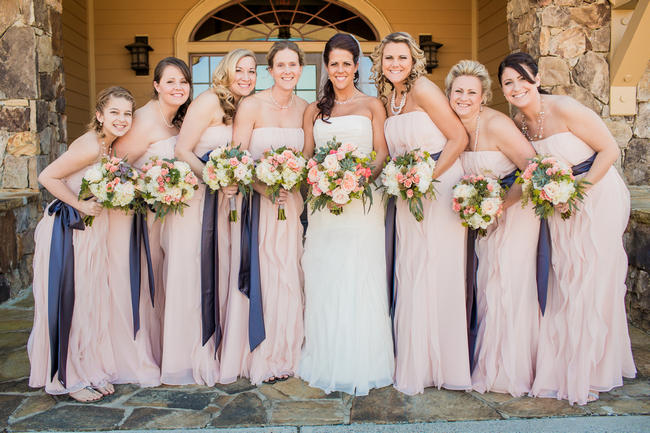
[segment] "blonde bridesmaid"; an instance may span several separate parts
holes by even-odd
[[[222,353],[223,371],[222,378],[232,380],[237,372],[225,370],[225,362],[232,356],[249,358],[249,376],[252,384],[272,383],[278,380],[285,380],[297,370],[303,337],[303,279],[301,265],[303,228],[299,219],[303,209],[303,201],[299,191],[288,193],[282,189],[274,204],[266,193],[265,185],[255,184],[255,192],[252,203],[259,199],[258,252],[262,310],[263,317],[249,317],[248,312],[238,317],[227,316],[226,333],[234,326],[241,330],[247,330],[249,334],[240,333],[244,339],[233,345],[224,345]],[[258,159],[269,149],[286,146],[301,152],[304,142],[301,117],[308,103],[294,94],[294,90],[301,75],[305,55],[293,41],[279,41],[274,43],[267,55],[269,73],[274,81],[273,86],[242,101],[235,118],[233,137],[233,143],[250,151],[254,159]],[[286,220],[280,222],[277,218],[279,205],[285,206]],[[253,331],[258,334],[263,333],[263,340],[251,338]],[[251,300],[256,301],[251,280]],[[249,328],[249,322],[255,326],[254,331]],[[241,300],[243,293],[234,293]]]
[[[122,212],[110,211],[109,218],[111,236],[109,240],[110,280],[112,303],[111,338],[116,351],[117,383],[134,383],[144,387],[160,385],[160,370],[162,351],[162,318],[165,298],[164,289],[163,252],[160,239],[162,222],[154,217],[152,212],[146,213],[146,227],[151,255],[153,282],[149,281],[147,262],[144,251],[141,258],[140,283],[130,277],[131,260],[137,259],[137,249],[131,259],[129,246],[135,222],[133,215],[126,215]],[[170,158],[174,157],[174,146],[178,132],[189,103],[191,78],[189,68],[182,60],[170,56],[159,62],[154,71],[152,99],[135,112],[132,130],[114,144],[118,156],[125,158],[138,169],[148,162],[151,157]],[[132,307],[132,295],[136,296],[137,309]],[[140,245],[142,239],[138,238],[135,245]],[[153,285],[154,291],[153,300],[150,289]]]
[[[217,353],[222,336],[225,308],[230,288],[237,290],[239,262],[239,224],[228,223],[229,199],[237,193],[237,187],[225,187],[215,195],[207,191],[202,181],[182,214],[171,214],[166,217],[162,234],[162,241],[166,261],[163,349],[161,373],[163,383],[173,385],[196,384],[213,386],[221,378]],[[204,165],[202,157],[217,147],[229,144],[232,138],[232,122],[238,102],[254,90],[256,78],[256,65],[254,55],[250,50],[236,49],[225,56],[213,72],[211,88],[200,95],[190,104],[176,143],[175,156],[189,164],[200,180]],[[217,245],[203,243],[210,240],[213,227],[217,230]],[[215,275],[214,280],[203,281],[203,275]],[[214,215],[214,199],[219,205]],[[208,214],[204,213],[204,206],[208,206]],[[216,258],[213,251],[218,248]]]
[[[111,321],[107,242],[109,238],[108,214],[94,199],[86,201],[77,199],[84,172],[103,157],[110,154],[113,141],[127,132],[131,126],[134,100],[128,90],[120,87],[111,87],[100,92],[97,98],[95,115],[88,131],[70,144],[69,149],[40,173],[38,180],[56,199],[47,208],[35,231],[35,243],[33,292],[35,303],[34,323],[27,347],[31,366],[29,387],[44,387],[48,394],[67,394],[75,400],[82,402],[96,401],[114,391],[111,382],[116,375],[109,329]],[[81,219],[84,215],[94,216],[92,227],[85,227]],[[50,345],[51,341],[57,342],[56,348]]]
[[[477,61],[463,60],[452,67],[445,81],[445,90],[451,105],[463,124],[469,139],[468,149],[460,155],[464,172],[500,180],[504,187],[511,186],[504,201],[504,212],[490,228],[485,236],[476,238],[475,249],[478,261],[476,298],[478,329],[474,353],[469,353],[473,360],[472,385],[475,391],[509,393],[516,397],[526,394],[530,391],[534,375],[535,360],[540,315],[536,287],[536,258],[539,223],[531,206],[523,208],[518,204],[521,194],[521,186],[514,183],[516,169],[524,170],[528,159],[534,157],[535,151],[508,116],[484,105],[491,100],[491,81],[487,69]]]
[[[406,201],[398,200],[395,224],[396,236],[395,274],[396,298],[394,317],[394,332],[396,343],[396,363],[394,385],[398,390],[410,395],[422,393],[426,387],[435,386],[458,390],[466,390],[471,388],[466,325],[465,300],[465,241],[466,231],[451,208],[452,187],[463,175],[459,155],[467,145],[467,136],[460,122],[451,109],[443,92],[425,76],[424,55],[410,35],[400,32],[387,35],[373,52],[373,73],[379,94],[385,104],[388,115],[384,128],[390,155],[395,157],[418,148],[432,154],[437,161],[433,176],[440,182],[435,184],[436,200],[423,200],[424,221],[417,222],[409,211]]]
[[[539,154],[552,155],[574,167],[575,177],[589,182],[584,201],[578,205],[579,210],[567,220],[562,220],[558,211],[548,219],[551,242],[552,258],[545,314],[541,321],[536,366],[536,376],[530,394],[541,397],[552,397],[583,405],[598,398],[600,393],[623,385],[622,377],[634,377],[636,372],[628,333],[625,306],[627,259],[622,240],[629,216],[630,199],[628,189],[613,165],[620,153],[615,140],[599,116],[570,97],[540,94],[540,78],[535,61],[526,53],[514,53],[505,58],[499,66],[499,80],[506,99],[519,110],[514,119]]]

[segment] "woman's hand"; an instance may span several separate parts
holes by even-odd
[[[76,207],[79,211],[81,211],[84,215],[96,217],[100,215],[103,210],[103,206],[96,201],[96,198],[93,198],[86,201],[82,200],[79,201]]]
[[[276,196],[275,204],[280,205],[285,205],[287,202],[290,193],[286,190],[283,188],[281,188],[277,197]]]
[[[220,188],[222,192],[227,199],[229,199],[235,196],[238,192],[238,186],[236,185],[230,185],[228,186]]]

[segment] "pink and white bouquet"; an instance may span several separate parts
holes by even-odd
[[[307,199],[311,203],[312,213],[327,206],[332,214],[337,215],[342,213],[345,205],[349,203],[354,199],[361,199],[365,208],[368,199],[372,206],[372,193],[370,181],[371,175],[371,163],[375,158],[376,154],[373,150],[370,155],[358,151],[355,145],[349,143],[343,144],[334,138],[324,146],[318,148],[313,157],[307,162],[307,181],[310,186]]]
[[[267,192],[274,203],[281,189],[289,191],[300,186],[306,175],[306,160],[301,153],[293,149],[283,146],[279,148],[265,152],[262,158],[256,163],[255,170],[255,175],[258,180],[267,185]],[[284,206],[280,205],[278,209],[278,220],[286,220],[286,216]]]
[[[501,214],[503,210],[503,198],[505,191],[496,179],[487,178],[481,175],[477,175],[469,174],[462,177],[459,183],[453,187],[453,210],[458,213],[463,226],[477,230],[479,235],[485,235],[489,226],[494,223]]]
[[[584,187],[588,182],[581,180],[576,180],[569,166],[555,157],[538,155],[531,159],[523,173],[519,173],[516,182],[522,185],[522,207],[531,201],[536,213],[540,218],[546,218],[553,214],[556,206],[564,210],[560,213],[563,220],[570,217],[574,210],[577,210],[577,202],[584,199]]]
[[[88,199],[94,196],[103,207],[110,209],[120,209],[128,212],[136,196],[136,184],[138,177],[137,172],[123,159],[105,156],[100,161],[89,168],[84,174],[78,199]],[[84,222],[87,226],[91,226],[94,219],[94,216],[84,216]]]
[[[423,210],[422,197],[429,198],[435,198],[434,182],[438,182],[433,177],[433,173],[436,163],[428,152],[416,149],[403,155],[388,160],[381,174],[382,187],[385,194],[390,195],[407,200],[410,211],[418,222],[423,220]]]
[[[222,146],[215,149],[210,153],[209,158],[203,169],[203,179],[206,184],[212,191],[216,191],[221,188],[232,185],[237,185],[240,193],[245,195],[249,192],[251,184],[253,180],[254,162],[249,152],[238,147]],[[235,197],[231,197],[229,202],[230,208],[229,221],[234,222],[238,220]]]
[[[155,213],[157,218],[164,218],[170,211],[182,213],[184,207],[188,206],[187,202],[191,199],[198,188],[198,180],[187,163],[176,159],[162,159],[153,157],[141,168],[142,172],[138,183],[138,190],[142,198],[152,209]]]

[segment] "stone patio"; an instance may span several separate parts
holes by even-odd
[[[602,395],[600,400],[582,407],[551,399],[513,398],[508,395],[490,393],[484,394],[428,389],[424,394],[412,397],[401,394],[390,387],[372,391],[368,397],[354,397],[339,392],[327,395],[295,378],[272,385],[254,386],[244,379],[232,384],[214,387],[194,386],[165,386],[144,389],[131,385],[117,385],[115,394],[95,404],[79,404],[64,396],[51,396],[27,386],[29,367],[25,346],[32,323],[33,307],[31,292],[26,290],[21,296],[0,306],[0,430],[4,432],[28,431],[137,430],[249,427],[272,425],[298,426],[319,425],[428,423],[438,421],[465,421],[596,416],[607,415],[650,415],[650,336],[632,325],[630,331],[638,375],[636,379],[626,381],[623,387]]]

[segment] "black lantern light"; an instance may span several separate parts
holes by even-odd
[[[137,76],[149,74],[149,51],[153,51],[153,49],[148,43],[148,36],[135,36],[135,42],[124,47],[131,53],[131,68],[135,71]]]
[[[431,73],[433,69],[438,68],[438,56],[437,58],[438,49],[444,45],[437,42],[433,41],[431,35],[419,35],[419,42],[420,48],[424,51],[424,55],[426,60],[426,67],[427,73]]]

